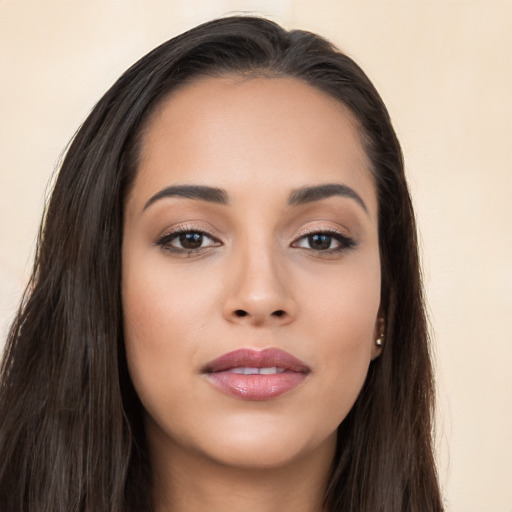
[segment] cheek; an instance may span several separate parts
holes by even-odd
[[[370,362],[374,354],[375,331],[380,302],[380,272],[378,264],[373,264],[341,273],[338,279],[325,280],[323,293],[309,294],[309,300],[305,305],[311,312],[309,326],[312,337],[316,331],[316,349],[317,373],[326,377],[321,382],[325,399],[323,407],[328,411],[336,411],[332,422],[339,424],[348,413],[356,399],[364,383]]]
[[[327,272],[323,275],[317,272],[313,277],[309,278],[311,282],[305,282],[302,295],[307,298],[303,309],[314,312],[309,317],[318,333],[332,344],[331,348],[340,350],[357,351],[363,348],[371,348],[380,304],[381,282],[380,265],[378,253],[359,259],[354,258],[354,263],[341,267],[337,272]],[[308,287],[310,292],[305,293]]]
[[[123,264],[123,284],[122,291],[125,326],[127,335],[138,343],[157,346],[163,344],[170,348],[174,347],[172,340],[188,337],[199,341],[202,333],[206,331],[213,305],[218,304],[219,300],[216,296],[219,292],[213,280],[204,278],[203,273],[182,268],[175,269],[158,254],[139,257],[135,254],[126,258]]]
[[[212,302],[210,295],[216,291],[202,288],[202,293],[198,295],[198,283],[186,278],[186,274],[170,276],[167,266],[153,262],[143,265],[137,265],[128,257],[124,263],[122,289],[125,343],[128,366],[133,384],[147,411],[153,411],[158,404],[170,407],[177,406],[174,402],[184,396],[190,376],[190,370],[198,366],[198,354],[204,341],[208,323],[208,314],[207,304]]]

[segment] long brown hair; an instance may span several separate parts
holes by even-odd
[[[341,512],[440,512],[442,508],[432,448],[433,382],[417,248],[415,221],[407,187],[401,150],[386,109],[373,85],[356,63],[318,35],[298,30],[286,31],[269,20],[252,17],[228,17],[203,24],[157,47],[126,71],[102,98],[76,134],[66,153],[41,227],[33,273],[22,304],[9,333],[1,371],[0,394],[0,509],[4,512],[147,512],[151,510],[149,464],[141,419],[143,410],[130,381],[125,360],[120,289],[123,204],[136,172],[141,132],[153,111],[170,91],[202,76],[237,75],[297,78],[343,102],[359,120],[361,139],[370,161],[379,199],[379,237],[382,271],[381,309],[385,317],[385,345],[381,356],[371,363],[365,385],[351,412],[340,426],[335,463],[325,497],[325,510]]]

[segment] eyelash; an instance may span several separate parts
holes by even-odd
[[[299,241],[319,235],[322,235],[335,240],[339,245],[336,247],[322,250],[311,247],[306,249],[322,255],[331,255],[347,251],[353,249],[356,245],[356,241],[337,229],[329,228],[327,229],[314,229],[304,232],[292,243],[292,247]]]
[[[168,251],[178,255],[192,256],[221,245],[221,242],[210,233],[201,229],[197,229],[189,226],[184,226],[173,230],[165,234],[156,241],[155,245],[159,246]],[[302,233],[297,239],[292,242],[291,247],[298,248],[302,248],[320,255],[331,255],[353,249],[357,245],[354,239],[335,229],[330,228],[328,229],[316,229]],[[201,238],[201,244],[205,237],[213,242],[209,245],[195,248],[174,247],[170,244],[182,235],[193,235],[199,235]],[[324,236],[334,240],[338,243],[338,247],[323,249],[316,249],[312,247],[301,247],[297,245],[299,242],[315,236]]]
[[[221,242],[219,241],[212,235],[206,231],[188,226],[182,226],[171,231],[165,234],[156,241],[155,245],[159,246],[168,251],[178,255],[193,256],[193,255],[211,248],[221,245]],[[188,234],[193,234],[198,235],[203,238],[207,238],[214,242],[210,245],[191,249],[176,247],[174,247],[170,244],[176,239],[182,235],[186,235]]]

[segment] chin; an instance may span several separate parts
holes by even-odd
[[[217,424],[208,423],[208,432],[199,432],[190,433],[195,437],[190,440],[191,445],[184,446],[185,450],[194,449],[201,456],[221,465],[242,469],[276,469],[285,467],[304,458],[321,456],[331,458],[334,454],[336,443],[336,432],[337,424],[332,425],[327,431],[325,424],[315,426],[307,422],[304,417],[300,419],[294,418],[285,419],[270,415],[257,416],[240,414]]]

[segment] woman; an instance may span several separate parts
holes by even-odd
[[[70,144],[44,217],[31,284],[8,337],[0,395],[0,501],[2,511],[182,511],[187,510],[442,511],[431,444],[433,389],[413,213],[405,179],[400,148],[381,98],[357,64],[319,37],[302,31],[287,32],[268,20],[233,16],[207,23],[161,45],[130,68],[98,103]]]

